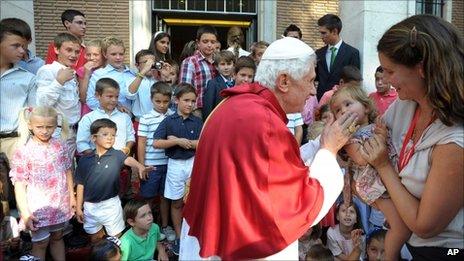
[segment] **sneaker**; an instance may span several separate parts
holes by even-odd
[[[177,239],[173,242],[171,250],[175,255],[179,255],[180,247],[180,239]]]
[[[160,232],[159,240],[157,241],[164,241],[162,240],[166,239],[166,235],[162,232]]]
[[[176,239],[176,235],[175,232],[172,227],[168,226],[166,227],[165,227],[161,229],[161,233],[163,233],[166,237],[168,241],[174,241]]]

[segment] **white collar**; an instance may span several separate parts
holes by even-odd
[[[337,51],[339,50],[341,45],[343,41],[340,37],[340,40],[334,45],[330,45],[328,46],[328,50],[330,50],[330,48],[334,47],[338,50]]]

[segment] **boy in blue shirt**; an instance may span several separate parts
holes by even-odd
[[[186,184],[191,175],[195,152],[202,127],[202,120],[192,114],[197,97],[195,88],[189,84],[182,83],[177,86],[175,102],[177,103],[177,113],[169,116],[164,119],[159,126],[154,135],[154,142],[153,144],[155,148],[165,149],[165,154],[169,157],[164,196],[172,200],[171,209],[171,216],[176,234],[177,238],[172,250],[176,254],[178,254],[179,246],[179,241],[182,219],[183,197],[185,192]]]
[[[125,112],[129,112],[132,106],[132,102],[126,98],[127,91],[127,87],[126,83],[130,83],[135,78],[135,74],[124,64],[124,57],[125,49],[123,41],[114,37],[105,37],[102,41],[102,53],[106,60],[107,64],[104,68],[97,69],[92,75],[89,81],[86,99],[87,105],[93,110],[97,109],[99,105],[95,95],[95,86],[97,81],[101,78],[111,78],[118,82],[121,89],[118,101],[118,109]]]
[[[149,173],[147,177],[142,177],[140,184],[140,193],[143,198],[151,202],[156,195],[161,195],[160,205],[162,232],[162,240],[166,236],[169,242],[175,240],[175,233],[169,225],[168,227],[170,201],[164,197],[164,192],[167,169],[168,159],[164,149],[157,149],[153,147],[153,136],[160,123],[168,116],[173,114],[174,112],[168,108],[171,98],[171,88],[166,82],[156,82],[151,88],[150,95],[152,103],[152,110],[141,117],[138,132],[138,140],[137,155],[139,162],[146,166],[155,166],[155,170]]]
[[[91,242],[95,243],[103,238],[105,234],[103,227],[108,235],[119,237],[125,227],[123,217],[122,209],[120,200],[118,196],[119,188],[119,174],[124,165],[134,168],[138,170],[139,176],[143,176],[152,169],[144,166],[131,157],[128,157],[121,151],[113,149],[117,128],[115,123],[109,119],[103,118],[94,121],[90,127],[90,132],[92,136],[92,140],[95,144],[96,148],[90,155],[83,156],[79,161],[76,171],[75,181],[77,185],[77,199],[76,216],[78,221],[84,224],[84,229],[86,233],[90,234]]]

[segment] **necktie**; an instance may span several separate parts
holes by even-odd
[[[331,52],[330,65],[330,70],[331,70],[336,57],[336,54],[337,48],[333,46],[333,47],[330,48]]]
[[[229,88],[233,87],[234,85],[234,81],[232,80],[228,80],[230,81],[226,81],[226,87]]]

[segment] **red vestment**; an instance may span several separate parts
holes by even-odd
[[[301,160],[298,145],[286,126],[287,117],[273,93],[256,82],[224,90],[221,94],[228,98],[215,110],[207,121],[202,131],[196,153],[190,186],[190,192],[184,210],[184,216],[190,227],[189,235],[197,238],[201,249],[200,256],[207,257],[216,255],[225,260],[250,259],[267,257],[280,251],[295,241],[307,231],[317,216],[322,206],[324,196],[322,188],[317,180],[309,177],[308,169]]]

